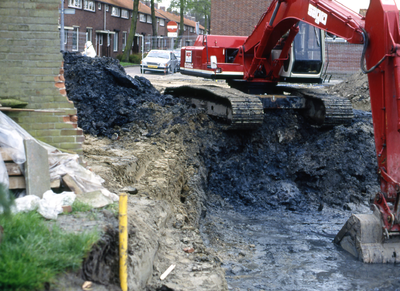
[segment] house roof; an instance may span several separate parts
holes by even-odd
[[[106,3],[115,6],[130,10],[131,12],[133,9],[133,0],[101,0],[100,2]],[[155,16],[159,18],[163,18],[174,21],[178,23],[180,23],[180,16],[160,9],[155,9]],[[148,6],[139,1],[139,12],[145,14],[151,15],[151,8]],[[184,18],[184,24],[187,26],[195,27],[196,26],[196,22],[186,18]],[[200,29],[204,30],[204,26],[200,25]]]
[[[180,16],[166,11],[159,9],[157,9],[155,10],[166,18],[170,20],[177,22],[175,23],[180,23]],[[187,26],[195,27],[196,26],[196,22],[192,20],[185,18],[184,19],[184,24]],[[199,28],[204,30],[204,26],[200,25]]]

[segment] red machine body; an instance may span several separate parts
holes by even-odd
[[[364,53],[370,88],[371,104],[374,127],[378,166],[381,183],[381,192],[377,194],[374,203],[380,211],[383,225],[386,233],[400,232],[399,202],[400,198],[400,55],[399,13],[394,0],[371,0],[366,17],[361,16],[341,4],[331,0],[274,0],[267,11],[263,15],[250,37],[206,35],[199,36],[194,45],[182,48],[181,69],[183,73],[213,78],[234,79],[241,79],[248,82],[267,83],[276,83],[279,79],[279,73],[286,60],[292,43],[298,31],[298,23],[301,21],[343,38],[351,43],[364,44]],[[281,52],[278,58],[272,59],[272,51],[279,43],[285,34],[285,42],[281,44]]]

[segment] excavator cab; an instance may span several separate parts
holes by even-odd
[[[280,72],[281,81],[285,82],[308,83],[321,83],[322,79],[325,61],[325,36],[324,32],[317,28],[300,21],[299,26],[299,31],[295,38],[290,51],[288,59],[284,63]],[[273,59],[278,58],[281,51],[281,45],[278,45],[272,52]]]

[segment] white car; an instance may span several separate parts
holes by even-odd
[[[155,71],[167,73],[173,73],[177,72],[179,68],[179,64],[177,59],[174,53],[170,51],[162,50],[151,50],[146,57],[142,60],[140,65],[141,73],[145,73],[147,71]]]

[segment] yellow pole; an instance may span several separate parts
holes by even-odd
[[[128,238],[127,225],[128,227],[127,214],[127,205],[128,197],[126,193],[120,193],[119,200],[119,248],[120,270],[120,277],[121,287],[122,291],[128,291],[127,276],[127,256]]]

